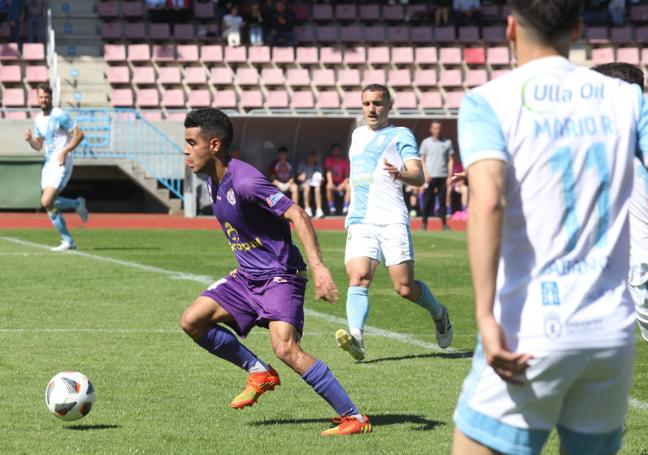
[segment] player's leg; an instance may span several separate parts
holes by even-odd
[[[449,229],[447,225],[446,219],[447,211],[447,206],[449,195],[446,178],[439,178],[437,185],[439,189],[438,191],[439,199],[439,213],[442,223],[443,230]]]
[[[313,194],[314,192],[314,196],[316,207],[316,218],[322,218],[324,215],[322,208],[322,200],[321,187],[318,185],[313,185],[312,188]]]
[[[466,436],[457,428],[455,428],[453,438],[452,455],[499,455],[501,453],[484,446]]]
[[[434,206],[434,190],[431,183],[430,181],[423,191],[423,198],[421,211],[422,221],[421,227],[424,231],[427,229],[428,219],[432,210]]]
[[[314,216],[313,215],[312,210],[310,204],[310,194],[311,186],[306,183],[301,184],[303,200],[304,208],[306,214],[310,217]]]
[[[321,435],[343,435],[357,433],[367,433],[371,431],[371,426],[367,417],[362,415],[332,372],[322,360],[316,359],[302,349],[299,342],[300,334],[292,324],[284,321],[270,321],[269,326],[272,347],[278,358],[302,377],[335,411],[342,419],[340,425],[330,430],[325,431]]]
[[[57,247],[52,248],[52,251],[63,251],[76,248],[76,245],[66,224],[62,213],[60,209],[55,207],[55,200],[57,199],[58,189],[47,185],[43,190],[41,197],[41,204],[46,210],[49,218],[52,224],[59,234],[61,238],[61,244]]]
[[[343,184],[342,186],[343,198],[343,212],[345,215],[348,211],[349,206],[350,202],[350,188],[348,184]]]

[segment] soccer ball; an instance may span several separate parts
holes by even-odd
[[[45,400],[49,411],[57,417],[64,420],[70,421],[80,419],[89,413],[96,398],[95,390],[92,384],[86,376],[79,372],[62,372],[55,375],[48,383],[45,393]]]

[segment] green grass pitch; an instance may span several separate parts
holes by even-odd
[[[279,371],[283,384],[275,391],[262,396],[256,406],[237,412],[228,407],[230,400],[244,387],[245,373],[203,351],[178,329],[179,316],[211,278],[215,281],[234,267],[235,261],[220,231],[78,230],[74,232],[81,254],[52,254],[43,247],[58,244],[55,232],[47,230],[0,231],[0,263],[2,290],[0,297],[0,403],[0,454],[221,454],[241,453],[284,454],[324,453],[387,454],[448,454],[451,446],[452,414],[467,371],[476,336],[464,233],[414,233],[416,273],[450,309],[455,333],[452,352],[442,353],[433,349],[434,327],[424,310],[395,296],[383,267],[370,290],[369,326],[376,328],[367,334],[368,359],[357,364],[335,345],[334,334],[345,315],[346,280],[343,263],[344,233],[323,231],[319,235],[325,257],[340,290],[340,300],[335,306],[314,300],[312,287],[307,292],[304,349],[327,362],[360,409],[372,417],[373,434],[343,438],[320,438],[334,412],[295,374],[273,356],[266,331],[257,327],[244,342]],[[64,422],[47,413],[43,393],[49,377],[62,370],[78,370],[89,376],[98,391],[96,405],[88,417],[76,422]],[[636,368],[623,454],[648,455],[648,344],[638,341]],[[557,454],[557,439],[553,435],[544,453]]]

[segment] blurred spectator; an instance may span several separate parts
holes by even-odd
[[[259,3],[255,3],[251,5],[251,9],[250,14],[248,19],[249,29],[248,31],[249,35],[249,41],[251,45],[258,46],[263,45],[264,41],[263,34],[264,19]]]
[[[441,219],[444,230],[448,229],[446,218],[447,191],[450,177],[452,176],[453,164],[453,148],[451,140],[442,136],[442,128],[441,123],[437,121],[432,121],[430,128],[430,136],[423,140],[419,148],[419,152],[424,165],[424,169],[425,179],[427,186],[424,191],[422,213],[422,230],[427,229],[427,225],[428,217],[434,214],[435,202],[435,196],[438,200],[439,208],[439,215]]]
[[[46,6],[45,4],[45,0],[26,0],[25,8],[26,12],[27,30],[27,38],[28,42],[32,42],[44,43],[44,19]]]
[[[449,24],[450,10],[452,6],[452,0],[437,0],[434,9],[434,20],[436,26],[446,26]]]
[[[482,29],[482,15],[480,10],[481,6],[480,0],[453,0],[453,10],[455,26],[457,29],[463,25],[475,25]]]
[[[625,20],[625,12],[626,4],[625,0],[611,0],[609,4],[609,13],[612,23],[616,26],[620,26],[624,24]]]
[[[166,0],[146,0],[146,6],[149,18],[153,22],[162,22],[166,21],[166,13],[167,15],[166,6]]]
[[[405,185],[404,190],[405,200],[409,210],[409,216],[414,217],[421,213],[420,209],[419,200],[421,194],[422,188],[420,188],[408,185]]]
[[[325,159],[326,185],[326,191],[329,208],[329,212],[331,215],[337,212],[336,208],[335,199],[336,194],[342,197],[343,203],[342,213],[347,214],[350,198],[350,191],[349,183],[350,165],[349,160],[343,156],[342,148],[339,143],[334,143],[331,148],[331,155]]]
[[[296,36],[294,31],[296,19],[292,10],[288,9],[283,1],[277,1],[274,7],[270,27],[271,43],[275,46],[296,46]]]
[[[458,220],[467,220],[468,191],[467,180],[465,176],[465,171],[461,162],[458,156],[455,156],[453,160],[453,175],[451,179],[450,188],[448,193],[449,197],[449,206],[452,213],[451,219]]]
[[[18,43],[20,47],[22,43],[20,32],[21,26],[24,20],[24,9],[23,0],[10,0],[8,14],[6,19],[10,27],[10,42]]]
[[[586,0],[585,3],[583,17],[584,22],[589,26],[604,26],[608,24],[609,18],[609,0]]]
[[[0,0],[0,24],[4,22],[8,14],[9,6],[9,1],[7,0]]]
[[[271,165],[269,175],[270,173],[270,179],[274,185],[287,195],[291,197],[294,202],[298,204],[298,187],[295,182],[293,169],[292,165],[288,162],[289,155],[288,150],[284,145],[278,148],[277,158]]]
[[[241,42],[241,28],[243,25],[243,18],[239,14],[238,6],[232,6],[230,9],[228,14],[223,17],[222,22],[222,36],[227,40],[228,46],[233,47],[240,46]]]
[[[322,169],[319,162],[319,157],[317,151],[313,150],[308,155],[306,161],[302,161],[298,164],[297,179],[300,183],[304,204],[305,211],[311,218],[313,214],[310,203],[311,190],[314,194],[316,209],[315,218],[322,218],[324,215],[322,208],[321,184],[323,179]]]

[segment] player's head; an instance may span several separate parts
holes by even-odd
[[[373,130],[377,130],[385,127],[389,125],[389,112],[392,106],[392,101],[391,96],[387,88],[380,84],[370,84],[363,88],[361,93],[363,114],[368,126]]]
[[[582,24],[581,19],[584,1],[580,0],[511,0],[512,14],[509,18],[507,30],[507,37],[511,42],[519,62],[521,58],[519,52],[525,52],[526,60],[548,55],[547,53],[538,52],[538,48],[550,51],[552,50],[564,56],[568,56],[570,44],[579,38]]]
[[[287,161],[289,157],[289,153],[287,147],[285,146],[280,146],[278,149],[277,153],[277,157],[279,161]]]
[[[195,172],[212,174],[214,170],[214,163],[217,158],[226,163],[229,158],[229,150],[233,137],[233,128],[229,117],[221,111],[215,108],[205,108],[190,111],[187,115],[184,122],[185,132],[185,154],[188,166]]]
[[[432,121],[430,125],[430,134],[436,139],[441,138],[442,128],[441,122],[437,121]]]
[[[638,84],[643,90],[645,82],[643,71],[638,67],[629,63],[617,62],[609,63],[593,66],[591,69],[607,76],[619,79],[631,84]]]
[[[331,152],[333,156],[341,156],[342,154],[342,148],[340,144],[338,143],[333,143],[331,147]]]
[[[52,90],[51,86],[47,83],[39,83],[36,88],[39,107],[45,112],[50,110],[52,106]]]

